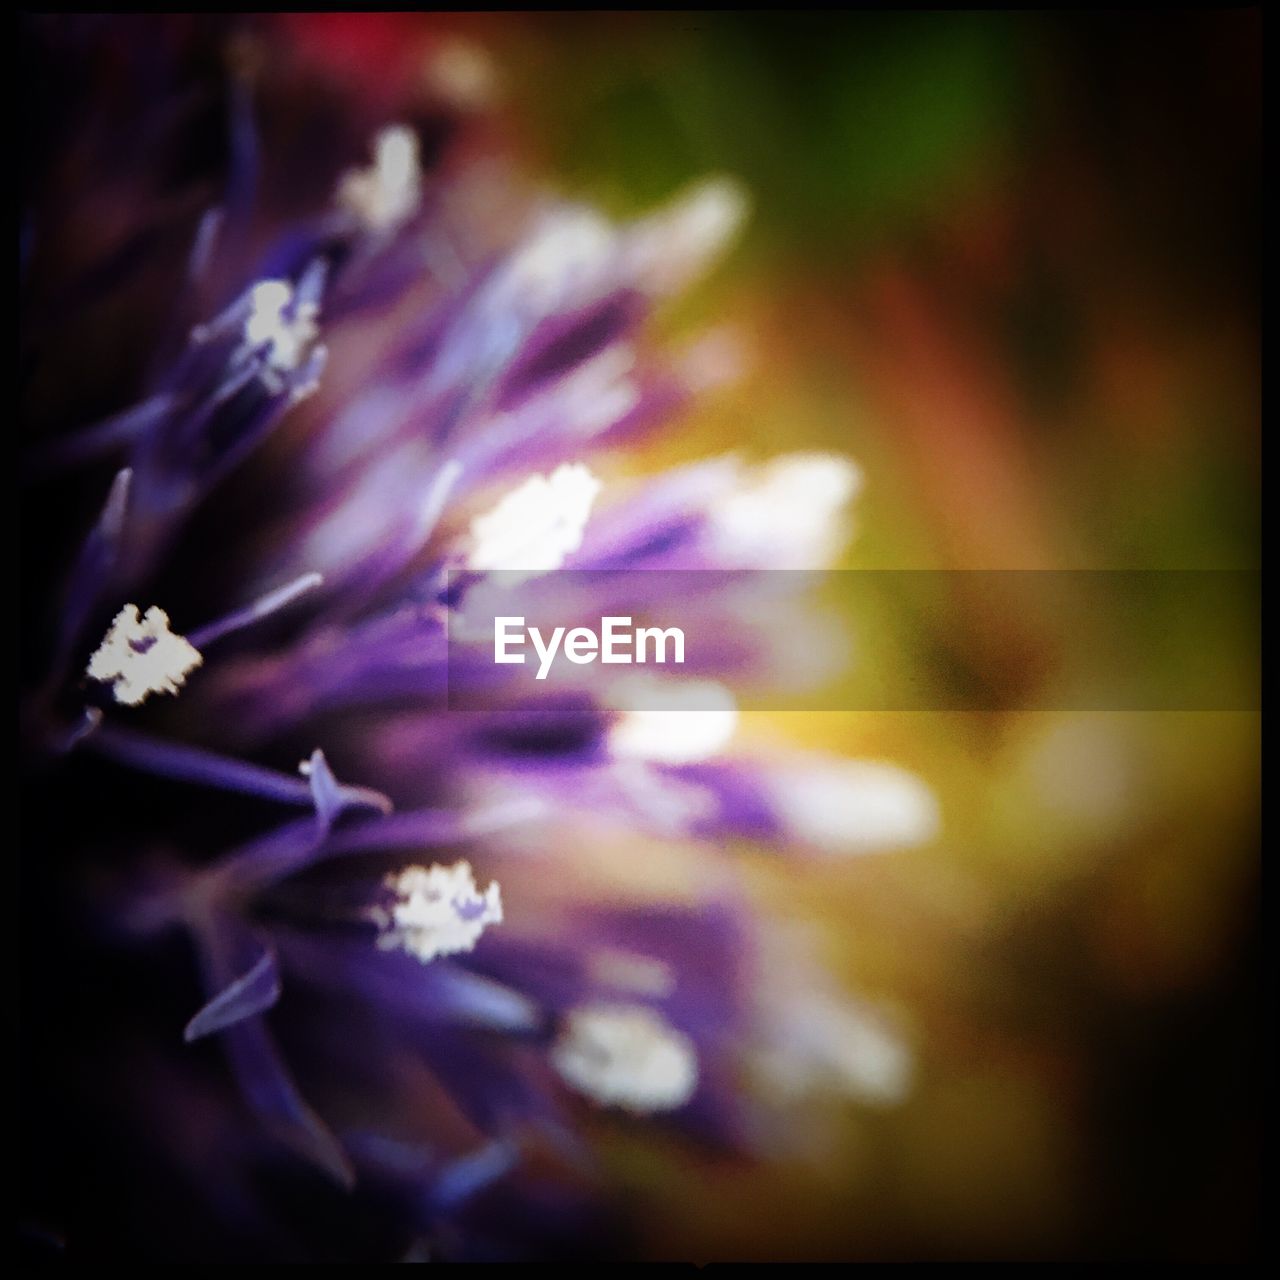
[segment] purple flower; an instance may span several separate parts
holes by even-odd
[[[493,676],[450,631],[502,576],[542,581],[556,570],[746,570],[819,566],[839,551],[857,472],[840,458],[800,455],[753,468],[727,457],[627,485],[610,483],[592,461],[662,423],[717,372],[714,346],[671,359],[653,351],[643,325],[655,305],[693,280],[734,233],[745,203],[732,182],[709,182],[643,221],[617,228],[590,209],[532,197],[510,227],[484,222],[479,175],[424,169],[428,125],[385,124],[301,215],[251,194],[301,163],[276,132],[257,138],[243,83],[235,82],[225,169],[194,221],[186,271],[167,280],[177,314],[128,403],[97,425],[62,431],[34,396],[31,484],[66,532],[89,500],[100,512],[73,553],[42,545],[24,730],[35,773],[28,810],[26,912],[40,914],[57,957],[34,981],[33,1054],[49,1076],[31,1123],[39,1194],[30,1219],[84,1253],[280,1258],[509,1255],[593,1247],[592,1164],[577,1121],[592,1110],[673,1126],[717,1147],[768,1154],[766,1130],[741,1080],[753,1066],[791,1090],[822,1073],[870,1096],[893,1096],[905,1072],[902,1046],[830,991],[770,993],[758,966],[769,925],[748,902],[727,846],[736,839],[815,854],[895,848],[928,837],[936,820],[928,792],[893,767],[735,752],[734,678],[771,671],[767,639],[717,651],[692,703],[636,710],[588,694],[528,709],[449,710],[448,679]],[[133,48],[124,51],[157,81],[136,103],[138,124],[173,111],[171,50]],[[80,288],[86,344],[100,340],[119,269]],[[108,188],[139,221],[159,218],[134,159]],[[76,180],[93,181],[91,89],[84,87],[64,125],[90,156]],[[36,257],[61,250],[32,213]],[[49,215],[51,180],[33,185],[31,207]],[[89,29],[89,40],[120,48],[120,28]]]

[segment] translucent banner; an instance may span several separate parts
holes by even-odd
[[[1260,576],[1256,571],[1182,570],[1057,571],[636,571],[583,570],[536,575],[455,573],[448,582],[448,699],[451,709],[485,709],[518,704],[558,706],[584,698],[621,710],[715,709],[728,698],[745,710],[1252,710],[1258,707],[1260,679]]]

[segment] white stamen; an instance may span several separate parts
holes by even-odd
[[[176,693],[190,672],[202,664],[202,654],[183,637],[170,631],[168,614],[157,607],[150,607],[142,618],[136,605],[127,603],[117,614],[101,644],[92,656],[86,671],[90,678],[111,684],[115,701],[128,705],[140,705],[151,693]]]
[[[824,991],[813,993],[802,990],[788,993],[786,1010],[772,1025],[773,1042],[758,1056],[758,1065],[769,1085],[781,1096],[794,1098],[826,1088],[871,1105],[894,1105],[904,1100],[911,1088],[914,1064],[911,1051],[883,1016],[852,1001],[839,999]]]
[[[773,926],[761,934],[761,980],[757,987],[758,1025],[764,1034],[754,1059],[766,1085],[781,1098],[796,1099],[815,1092],[830,1091],[874,1105],[892,1105],[905,1099],[911,1087],[914,1064],[911,1050],[889,1013],[846,994],[816,956],[816,935],[812,930]]]
[[[630,702],[610,731],[609,745],[615,755],[667,764],[682,764],[707,759],[722,750],[734,735],[738,716],[735,700],[728,689],[714,680],[687,682],[648,680],[642,686],[638,678],[619,688],[619,696],[627,695]],[[660,703],[660,710],[634,705],[635,701]],[[630,696],[630,691],[637,687],[647,691]]]
[[[914,1064],[910,1049],[882,1016],[849,1002],[810,1010],[810,1014],[821,1019],[825,1053],[819,1058],[845,1093],[869,1103],[894,1104],[904,1101],[911,1088]]]
[[[745,190],[736,180],[721,176],[703,180],[655,213],[634,224],[626,234],[626,257],[638,286],[661,295],[678,291],[704,272],[735,238],[746,219],[749,203]]]
[[[472,41],[456,36],[443,40],[427,59],[424,68],[424,78],[428,87],[447,103],[461,110],[479,110],[493,106],[500,94],[501,86],[496,66],[486,49]]]
[[[698,1062],[694,1044],[653,1009],[642,1005],[590,1004],[573,1009],[551,1053],[552,1064],[565,1083],[602,1106],[616,1107],[639,1114],[674,1110],[686,1104],[694,1094],[698,1079]]]
[[[401,225],[417,210],[421,197],[421,173],[418,138],[412,129],[404,125],[392,125],[382,130],[375,139],[373,162],[369,168],[349,170],[341,179],[336,198],[339,205],[352,214],[372,233],[385,233]]]
[[[542,315],[569,305],[578,305],[601,291],[617,244],[617,233],[607,221],[592,210],[571,206],[553,208],[545,212],[509,260],[504,273],[504,280],[514,291],[513,303],[524,313]]]
[[[426,963],[438,956],[470,952],[488,926],[502,922],[503,916],[499,885],[492,881],[482,895],[478,890],[469,863],[462,861],[448,867],[433,865],[429,868],[413,865],[387,878],[386,885],[395,892],[399,900],[388,911],[376,907],[372,918],[383,928],[377,944],[383,949],[402,948]]]
[[[885,851],[920,844],[936,836],[940,818],[934,796],[916,777],[892,765],[874,762],[814,760],[802,766],[777,770],[771,793],[780,815],[798,839],[831,853],[854,853]]]
[[[278,375],[296,370],[308,354],[319,332],[317,322],[318,304],[313,301],[294,303],[294,287],[286,280],[272,279],[258,282],[249,292],[250,313],[244,324],[241,357],[265,348],[265,379],[270,384],[278,383]]]
[[[711,536],[718,552],[733,563],[763,564],[775,569],[807,569],[823,567],[837,557],[849,533],[843,509],[861,487],[861,473],[854,463],[840,456],[816,453],[798,453],[780,456],[759,468],[751,478],[714,504],[709,514]]]
[[[566,557],[579,548],[600,483],[583,464],[563,464],[549,476],[534,475],[505,497],[488,513],[473,520],[470,527],[472,544],[467,561],[468,568],[481,571],[516,571],[526,578],[561,567]]]

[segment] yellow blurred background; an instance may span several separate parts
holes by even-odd
[[[753,226],[730,262],[667,322],[672,340],[710,325],[731,330],[743,353],[744,377],[697,409],[646,461],[652,465],[732,449],[757,457],[792,448],[847,451],[867,473],[848,567],[958,569],[1255,568],[1259,558],[1260,16],[1247,12],[1172,15],[862,14],[636,14],[457,19],[448,32],[493,54],[492,98],[531,170],[620,214],[641,210],[709,171],[734,174],[753,197]],[[1248,1254],[1258,1211],[1256,913],[1259,878],[1259,716],[1245,712],[1044,711],[751,714],[744,731],[902,763],[930,782],[940,799],[944,834],[927,850],[804,870],[758,860],[750,870],[761,900],[780,916],[825,922],[824,952],[853,990],[887,1003],[904,1018],[920,1060],[913,1095],[893,1110],[834,1105],[821,1121],[827,1143],[775,1169],[707,1165],[704,1157],[614,1139],[619,1173],[643,1205],[650,1256],[675,1258],[1238,1257]],[[904,644],[861,654],[902,674],[929,658],[908,633]],[[957,634],[948,643],[959,656],[983,638]]]

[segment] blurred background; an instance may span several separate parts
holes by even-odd
[[[530,170],[621,215],[642,210],[708,171],[743,181],[755,206],[748,235],[728,263],[670,322],[673,330],[729,323],[744,352],[744,377],[663,438],[661,462],[720,450],[837,449],[855,456],[867,475],[849,567],[979,569],[1256,568],[1259,554],[1261,14],[1241,11],[1193,14],[622,14],[438,20],[455,72],[473,45],[492,55],[492,79],[474,74]],[[894,1110],[836,1109],[825,1154],[766,1170],[709,1168],[679,1154],[618,1149],[619,1172],[643,1203],[654,1258],[1243,1257],[1251,1252],[1258,1210],[1260,1117],[1255,959],[1259,873],[1259,717],[1241,712],[1012,712],[756,715],[747,729],[910,765],[940,794],[945,834],[931,849],[807,874],[760,865],[757,888],[776,910],[824,923],[827,954],[853,988],[891,1004],[908,1020],[920,1059],[914,1094]],[[862,661],[910,666],[936,659],[938,638],[913,635],[905,621],[893,649],[870,648]],[[978,633],[944,638],[951,661],[984,642]]]
[[[412,77],[477,120],[464,146],[510,158],[533,181],[624,215],[642,212],[709,172],[736,176],[753,200],[748,233],[714,277],[663,318],[670,338],[727,329],[743,369],[637,458],[638,470],[733,449],[752,457],[808,448],[849,453],[866,472],[848,569],[1256,569],[1260,536],[1261,15],[1242,10],[1200,14],[303,14],[262,17],[273,37],[378,110]],[[777,1164],[732,1163],[603,1124],[598,1138],[641,1223],[643,1255],[659,1260],[1141,1258],[1235,1261],[1252,1255],[1260,1205],[1259,715],[1246,712],[1067,712],[1038,697],[1034,664],[1017,675],[1023,710],[749,713],[743,732],[897,762],[923,777],[939,796],[944,833],[923,850],[804,869],[760,859],[749,866],[758,900],[786,923],[819,930],[821,953],[851,990],[894,1010],[919,1060],[911,1096],[883,1110],[836,1102]],[[887,618],[861,656],[903,686],[931,669],[980,667],[992,641],[980,612],[941,636],[907,616]]]

